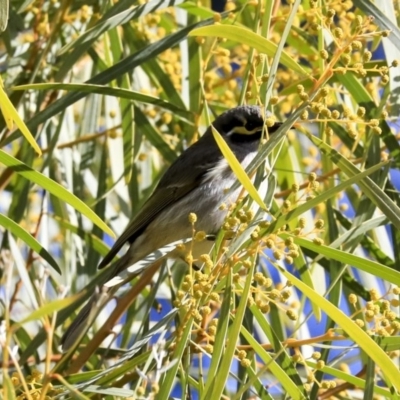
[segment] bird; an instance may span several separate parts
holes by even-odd
[[[221,204],[232,203],[236,201],[241,189],[233,191],[227,190],[236,182],[236,177],[217,144],[210,126],[196,143],[190,146],[171,164],[146,202],[99,264],[99,270],[106,267],[110,269],[107,279],[115,278],[122,272],[145,257],[166,245],[184,239],[192,237],[193,229],[187,218],[193,212],[197,218],[195,225],[196,231],[203,231],[209,235],[216,235],[224,222],[229,207],[223,208]],[[272,134],[283,124],[278,122],[267,128],[265,121],[265,111],[261,106],[243,105],[225,111],[214,120],[212,125],[224,139],[244,169],[248,166],[257,154],[261,138],[268,132],[268,136]],[[98,300],[99,289],[80,312],[61,338],[62,350],[66,351],[73,346],[86,327],[91,310]],[[203,245],[195,244],[200,247],[195,251],[199,254],[209,253],[213,243],[206,240]],[[114,259],[125,245],[130,246],[125,254],[113,263]]]

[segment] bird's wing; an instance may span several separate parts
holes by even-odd
[[[99,270],[109,264],[126,242],[132,242],[143,232],[150,222],[152,222],[159,213],[171,204],[175,202],[187,194],[196,187],[195,181],[191,185],[187,185],[180,187],[177,186],[164,189],[157,189],[147,201],[143,207],[134,219],[130,223],[115,243],[109,252],[98,266]]]
[[[108,265],[113,259],[126,242],[132,243],[163,210],[189,193],[200,184],[204,175],[215,166],[215,164],[222,156],[217,146],[206,146],[207,152],[207,157],[203,154],[199,153],[196,148],[202,139],[201,139],[186,150],[170,167],[167,172],[161,179],[158,185],[153,193],[136,216],[130,223],[101,262],[98,267],[100,269]],[[206,163],[205,160],[213,160],[213,163]],[[216,154],[209,154],[214,152]]]

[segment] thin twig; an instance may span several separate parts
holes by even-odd
[[[126,310],[134,301],[146,286],[151,283],[152,278],[159,268],[162,262],[163,261],[158,261],[144,271],[137,282],[123,298],[118,299],[117,305],[105,323],[86,346],[69,368],[65,374],[68,375],[78,372],[97,349],[105,338],[111,333],[114,326]]]

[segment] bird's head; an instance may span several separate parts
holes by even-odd
[[[239,106],[229,110],[220,115],[213,123],[214,128],[231,144],[254,143],[258,143],[262,136],[268,132],[269,135],[275,132],[283,123],[276,122],[272,127],[266,127],[265,120],[265,114],[260,106]]]

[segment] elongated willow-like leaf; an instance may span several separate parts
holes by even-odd
[[[139,107],[135,107],[135,120],[143,134],[147,139],[162,155],[165,161],[169,163],[173,163],[177,157],[176,153],[174,151],[165,140],[165,137],[159,133],[155,127],[151,124],[146,116],[143,112]]]
[[[213,135],[223,155],[239,181],[243,186],[252,198],[261,208],[265,210],[265,205],[259,194],[257,190],[254,186],[250,179],[226,142],[215,128],[211,125]]]
[[[67,230],[68,230],[77,235],[80,236],[93,247],[93,249],[103,256],[107,254],[110,249],[110,247],[105,244],[102,240],[92,234],[88,232],[84,231],[80,228],[63,219],[56,215],[51,215],[54,220],[62,227]]]
[[[3,392],[5,397],[3,398],[6,398],[10,400],[16,400],[15,392],[15,388],[9,376],[10,375],[5,374],[3,375],[4,383],[4,392]]]
[[[297,11],[300,4],[300,0],[296,0],[292,6],[289,14],[286,18],[285,27],[281,35],[280,41],[276,49],[273,53],[273,60],[269,70],[269,75],[267,83],[267,87],[264,100],[265,104],[268,104],[270,100],[276,77],[279,64],[287,62],[291,64],[296,63],[296,68],[300,67],[302,70],[302,67],[284,52],[284,48],[294,20]],[[272,42],[268,43],[268,46],[264,43],[267,47],[271,47]]]
[[[353,4],[357,7],[361,9],[366,15],[370,15],[374,17],[374,21],[381,29],[386,30],[391,30],[389,37],[388,37],[397,48],[400,48],[400,30],[374,3],[369,0],[353,0]]]
[[[127,57],[121,61],[90,79],[85,83],[92,84],[102,85],[106,84],[139,66],[149,60],[155,57],[164,51],[173,47],[186,38],[190,31],[197,27],[211,24],[214,19],[209,19],[184,28],[150,45]],[[38,126],[63,110],[86,96],[88,93],[80,92],[69,93],[65,96],[57,100],[46,108],[34,116],[27,124],[32,131],[38,127]],[[7,144],[14,140],[18,137],[18,131],[6,138],[2,144]]]
[[[134,366],[135,368],[135,360],[140,363],[143,354],[147,360],[150,356],[145,353],[137,355],[143,348],[146,344],[152,340],[155,340],[158,335],[166,330],[173,320],[177,313],[177,309],[173,309],[140,337],[135,342],[128,350],[120,354],[120,359],[114,364],[106,370],[100,371],[96,371],[86,378],[88,379],[79,379],[81,383],[75,387],[80,390],[85,388],[88,384],[99,384],[108,386],[118,377],[118,369],[120,373],[122,369],[128,373],[129,369],[125,370],[129,364],[131,365],[130,372]],[[108,349],[108,351],[113,351],[113,349]],[[117,374],[115,375],[113,379],[113,374]]]
[[[225,287],[222,304],[220,310],[221,317],[219,319],[217,329],[217,333],[215,339],[212,358],[211,359],[211,363],[209,369],[209,373],[210,379],[208,379],[206,383],[204,388],[204,392],[211,391],[214,382],[214,378],[216,375],[224,353],[229,325],[230,320],[229,315],[231,310],[232,288],[232,274],[228,274],[225,281]]]
[[[297,121],[301,114],[307,107],[307,103],[303,102],[282,124],[269,138],[267,142],[261,146],[258,153],[254,159],[246,169],[248,175],[257,170],[257,169],[280,142],[284,138],[288,131]],[[239,183],[237,180],[232,186],[231,191],[232,191],[239,187]],[[313,97],[311,97],[310,100],[311,101]]]
[[[0,214],[0,223],[4,228],[8,230],[24,242],[33,250],[38,254],[46,261],[60,274],[62,273],[57,263],[54,259],[48,252],[32,235],[11,219],[4,215]]]
[[[197,3],[190,1],[185,1],[177,7],[183,9],[190,14],[196,16],[203,18],[209,18],[213,17],[214,13],[212,10],[206,7],[201,5],[201,3]]]
[[[170,394],[172,390],[177,374],[180,363],[180,361],[183,357],[189,343],[192,326],[193,326],[194,318],[191,316],[186,322],[185,326],[180,338],[177,342],[177,346],[172,358],[174,360],[174,364],[168,370],[165,375],[165,378],[160,386],[160,390],[157,397],[160,400],[166,400],[170,399]]]
[[[159,1],[150,1],[145,4],[130,8],[109,17],[106,16],[97,23],[97,24],[86,31],[81,35],[67,44],[59,50],[58,54],[61,55],[65,54],[73,48],[78,48],[83,45],[88,46],[92,45],[94,41],[98,39],[103,33],[116,27],[127,23],[133,19],[139,17],[143,17],[153,10],[155,5],[157,4],[157,8],[160,12],[163,6],[171,6],[171,1],[163,1],[161,5]],[[176,0],[172,3],[176,5],[180,4],[182,1]],[[86,50],[86,47],[80,51]]]
[[[284,239],[291,237],[296,244],[318,253],[326,257],[326,258],[336,260],[344,264],[348,264],[349,266],[353,266],[359,269],[379,277],[398,286],[400,285],[400,273],[393,269],[371,260],[357,256],[353,254],[329,247],[330,246],[320,245],[316,244],[309,240],[286,234],[279,234]]]
[[[126,184],[129,184],[131,180],[134,169],[134,163],[137,153],[135,150],[135,144],[138,149],[137,143],[135,143],[135,136],[136,124],[131,122],[135,121],[134,105],[131,101],[121,98],[119,102],[121,117],[121,127],[122,131],[124,176]],[[112,64],[119,61],[123,55],[123,46],[117,29],[115,28],[109,30],[105,38],[106,41],[107,37],[110,44],[109,58],[112,60]],[[124,74],[120,80],[120,85],[122,89],[131,90],[132,84],[130,74]],[[116,86],[113,81],[112,86]]]
[[[349,72],[343,75],[339,74],[335,76],[340,83],[348,90],[355,102],[369,110],[370,117],[375,117],[374,112],[376,112],[377,108],[371,95],[355,74]],[[400,154],[400,145],[395,135],[393,135],[389,128],[383,129],[381,137],[395,162],[399,162]],[[352,139],[347,134],[340,137],[351,143]],[[352,146],[348,147],[352,149]],[[335,129],[336,133],[337,129]]]
[[[276,331],[276,326],[268,317],[268,320],[258,307],[253,304],[250,309],[255,319],[273,347],[276,356],[273,359],[270,355],[254,337],[250,339],[250,332],[246,332],[242,327],[242,333],[246,338],[246,339],[252,346],[257,355],[261,358],[281,384],[285,391],[290,392],[293,398],[304,398],[305,394],[301,379],[297,371],[294,367],[290,356],[284,346],[279,339]]]
[[[358,184],[359,181],[364,178],[381,168],[389,162],[385,161],[370,168],[353,176],[349,179],[323,192],[314,198],[307,201],[306,203],[302,204],[286,214],[280,216],[273,222],[268,230],[269,232],[273,232],[276,229],[278,229],[290,221],[294,218],[299,216],[307,211],[331,198],[353,184]]]
[[[238,26],[230,25],[214,25],[212,26],[204,27],[196,29],[190,32],[189,36],[210,36],[221,37],[245,44],[257,50],[262,53],[264,53],[271,57],[275,56],[277,49],[277,45],[269,40],[247,29]],[[282,51],[280,62],[288,68],[307,76],[310,74],[286,53]]]
[[[333,305],[326,299],[310,288],[293,275],[284,269],[275,265],[285,277],[289,280],[306,296],[313,302],[316,302],[321,309],[342,329],[343,329],[350,338],[380,367],[383,373],[384,378],[389,387],[391,387],[399,392],[400,390],[400,372],[389,356],[368,334],[338,308]]]
[[[328,366],[324,366],[321,370],[324,374],[331,375],[340,380],[342,380],[354,386],[355,387],[363,389],[367,382],[363,379],[348,373],[344,372],[339,369],[333,368]],[[374,391],[376,394],[384,396],[385,399],[398,400],[398,394],[392,393],[387,389],[379,387],[377,383],[374,386]],[[316,368],[317,364],[311,361],[307,361],[307,365],[312,368]],[[391,337],[386,339],[392,339]]]
[[[20,322],[18,322],[18,325],[22,325],[28,322],[34,321],[53,314],[58,311],[61,310],[75,302],[81,295],[76,295],[69,298],[66,298],[54,300],[42,306],[38,309],[34,311],[26,318]]]
[[[3,88],[2,82],[0,77],[0,108],[9,129],[12,130],[14,126],[14,122],[31,145],[38,154],[40,156],[42,153],[40,148],[38,145],[16,109],[9,99]]]
[[[287,373],[262,346],[255,338],[253,334],[249,332],[242,326],[241,332],[245,338],[249,343],[260,359],[267,365],[269,369],[278,380],[284,389],[286,393],[290,395],[290,398],[295,399],[301,400],[306,398],[300,387],[296,386]]]
[[[363,236],[369,231],[378,227],[384,225],[388,222],[386,217],[382,215],[368,220],[363,223],[348,230],[337,238],[334,242],[330,243],[330,247],[337,248],[343,244],[344,248],[349,248],[348,241],[357,239],[358,237]]]
[[[132,390],[115,387],[106,388],[99,385],[90,385],[86,387],[85,387],[84,391],[89,393],[93,393],[100,394],[106,396],[111,396],[114,398],[126,398],[130,397],[130,398],[135,396],[136,392]]]
[[[225,339],[225,351],[222,355],[221,361],[215,375],[209,375],[203,395],[201,400],[216,399],[220,399],[224,390],[226,382],[228,378],[233,357],[235,353],[236,345],[241,328],[246,308],[251,287],[252,277],[254,270],[254,263],[250,270],[243,288],[240,301],[235,313],[235,317],[227,332],[226,339],[230,338],[227,343]],[[228,319],[230,314],[226,313],[223,318]]]
[[[73,194],[56,182],[54,181],[8,154],[2,150],[0,150],[0,162],[25,178],[37,184],[57,197],[69,204],[88,218],[105,232],[112,236],[115,236],[113,232],[89,207]]]
[[[379,186],[368,177],[363,177],[358,183],[358,184],[365,195],[384,213],[397,229],[400,229],[400,209]],[[318,146],[323,153],[330,157],[335,164],[345,173],[350,177],[353,177],[362,172],[353,164],[349,161],[337,151],[320,139],[310,134],[308,134],[309,139],[317,146]]]
[[[94,93],[141,102],[146,104],[150,104],[155,106],[160,107],[185,117],[189,117],[192,113],[187,110],[185,110],[180,107],[156,97],[131,90],[115,87],[110,87],[102,85],[98,85],[85,83],[80,84],[72,83],[42,83],[38,84],[34,84],[22,85],[13,87],[13,90],[64,90],[74,92]]]
[[[112,15],[105,15],[96,25],[89,29],[76,39],[69,43],[60,50],[60,54],[65,56],[65,60],[57,75],[57,79],[62,79],[80,57],[92,46],[94,42],[100,38],[103,33],[118,26],[122,25],[136,18],[143,17],[155,9],[160,10],[166,7],[182,3],[182,0],[170,0],[164,1],[154,0],[135,7],[130,7],[123,11]],[[70,54],[64,54],[71,50]]]
[[[8,21],[9,11],[9,0],[0,0],[0,32],[2,32],[6,29]]]

